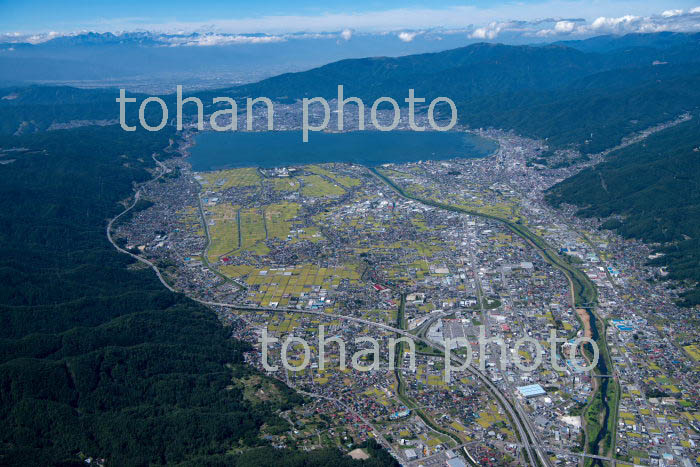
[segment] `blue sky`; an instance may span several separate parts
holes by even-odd
[[[374,32],[439,28],[462,28],[500,30],[498,24],[512,24],[516,21],[534,22],[544,18],[563,19],[582,19],[591,24],[598,18],[607,18],[599,24],[619,26],[621,18],[657,18],[653,25],[644,27],[659,28],[663,18],[700,14],[700,0],[634,0],[594,1],[572,0],[470,1],[436,0],[429,1],[369,0],[357,0],[349,2],[298,0],[251,1],[143,0],[110,1],[98,0],[69,0],[57,1],[45,0],[19,1],[0,0],[0,33],[39,33],[53,31],[63,33],[87,30],[102,32],[109,31],[153,30],[166,32],[183,31],[207,31],[231,33],[285,33],[301,31],[315,32],[348,30]],[[557,31],[571,34],[572,27],[563,24]]]

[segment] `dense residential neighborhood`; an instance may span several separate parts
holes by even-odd
[[[533,454],[549,465],[570,465],[586,458],[616,459],[617,465],[691,465],[698,457],[697,375],[698,351],[692,336],[697,319],[691,310],[672,304],[680,291],[662,280],[665,271],[648,266],[649,247],[599,228],[601,220],[573,217],[572,207],[553,208],[544,200],[547,188],[582,167],[543,168],[529,162],[545,150],[545,143],[493,130],[480,130],[478,135],[498,141],[498,150],[489,157],[386,164],[374,169],[342,163],[193,172],[186,158],[174,157],[161,166],[159,181],[143,188],[144,206],[115,228],[116,240],[129,251],[154,263],[169,286],[215,308],[237,337],[253,344],[247,360],[315,401],[284,415],[296,429],[265,435],[277,445],[351,447],[369,438],[375,439],[402,463],[414,465],[517,464]],[[684,116],[636,137],[631,142],[687,120]],[[374,338],[379,350],[368,349],[357,337]],[[187,156],[190,143],[186,142],[178,150]],[[360,369],[349,365],[357,354]],[[457,365],[469,356],[471,367]],[[322,366],[317,351],[326,349]],[[412,342],[395,343],[401,336]],[[596,356],[587,342],[596,344]]]

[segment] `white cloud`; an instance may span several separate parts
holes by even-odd
[[[212,46],[238,44],[256,44],[282,42],[286,40],[286,37],[271,35],[237,35],[215,34],[204,34],[202,35],[174,36],[161,36],[160,39],[164,40],[174,46]]]
[[[625,15],[625,16],[614,18],[600,17],[593,21],[590,27],[595,31],[618,32],[624,29],[629,25],[639,19],[639,17],[630,15]]]
[[[486,27],[482,27],[476,29],[468,36],[473,39],[490,40],[495,39],[499,34],[503,30],[508,26],[508,23],[500,23],[492,22]]]
[[[661,16],[667,18],[680,15],[683,14],[683,10],[679,9],[673,9],[671,10],[666,10],[662,12]]]
[[[268,16],[217,20],[208,22],[178,22],[151,24],[145,18],[124,18],[95,23],[99,28],[90,28],[85,31],[153,31],[154,37],[169,45],[207,46],[216,45],[270,43],[296,39],[308,39],[321,38],[347,41],[358,35],[369,34],[382,35],[389,34],[394,35],[404,42],[412,42],[419,34],[431,39],[462,33],[472,40],[511,40],[533,38],[549,39],[559,36],[586,37],[596,34],[624,34],[634,32],[674,31],[679,32],[700,31],[700,6],[685,11],[675,8],[674,0],[651,0],[640,4],[641,0],[623,0],[607,3],[603,8],[600,3],[581,0],[544,0],[537,4],[517,2],[506,5],[484,7],[462,6],[438,9],[424,8],[406,8],[360,13],[328,13],[313,15]],[[13,32],[0,35],[0,42],[24,42],[39,43],[61,36],[79,34],[57,32],[34,34]]]
[[[415,37],[420,33],[416,32],[409,32],[403,31],[398,34],[398,37],[401,41],[405,42],[409,42],[413,41]]]
[[[32,44],[36,44],[60,37],[67,36],[77,35],[77,33],[64,34],[53,31],[43,34],[35,34],[27,36],[22,37],[22,41],[27,42]]]
[[[575,23],[571,21],[557,21],[554,27],[554,31],[558,33],[561,33],[565,34],[570,33],[573,31],[575,27]]]
[[[469,36],[470,38],[477,39],[493,39],[496,35],[497,34],[491,31],[486,28],[476,28]]]
[[[700,31],[700,8],[685,13],[680,10],[668,10],[659,15],[654,15],[642,17],[638,16],[628,15],[617,17],[600,17],[593,21],[589,26],[582,29],[581,33],[609,33],[616,34],[639,33],[648,33],[664,31],[683,32],[689,32]]]
[[[533,34],[538,37],[546,37],[560,35],[567,35],[572,33],[577,30],[576,22],[567,20],[561,20],[555,22],[554,27],[550,29],[548,28],[538,30]]]
[[[677,4],[687,0],[621,0],[613,2],[603,2],[583,0],[543,0],[536,2],[480,2],[482,6],[466,5],[447,7],[414,7],[396,8],[377,11],[359,11],[360,5],[347,7],[344,12],[330,13],[324,12],[313,14],[241,16],[225,18],[218,17],[202,21],[174,21],[170,20],[156,21],[142,17],[102,18],[76,24],[74,28],[98,31],[133,30],[144,30],[172,33],[176,31],[201,31],[236,34],[263,32],[270,34],[282,34],[301,31],[308,32],[324,32],[351,29],[354,33],[392,31],[421,30],[433,28],[450,29],[468,28],[472,25],[479,29],[492,22],[505,22],[513,20],[533,22],[546,17],[574,18],[619,17],[631,12],[640,16],[657,14],[665,9],[678,8]]]

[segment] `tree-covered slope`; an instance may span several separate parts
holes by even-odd
[[[380,96],[391,96],[403,106],[409,88],[415,89],[418,96],[430,99],[444,95],[457,103],[460,122],[473,127],[493,127],[514,130],[523,135],[547,139],[553,148],[574,147],[585,153],[593,153],[616,145],[626,136],[700,107],[700,36],[696,34],[649,34],[600,39],[607,46],[585,51],[561,45],[533,46],[511,46],[499,44],[476,44],[443,52],[391,58],[381,57],[340,61],[304,72],[283,74],[257,83],[202,94],[208,98],[222,92],[238,97],[255,96],[289,99],[318,96],[329,98],[337,97],[337,85],[344,84],[344,96],[360,96],[367,105]]]
[[[583,171],[551,188],[547,198],[554,204],[567,203],[576,205],[580,208],[578,215],[604,218],[615,216],[603,226],[616,229],[622,235],[661,245],[658,249],[666,255],[656,260],[656,264],[667,265],[672,279],[686,280],[692,283],[700,281],[700,119],[696,113],[692,120],[652,136],[646,140],[610,154],[605,162]],[[700,292],[694,291],[685,296],[685,305],[700,304]]]
[[[591,76],[563,89],[544,92],[523,92],[492,96],[488,98],[474,100],[460,105],[460,117],[463,122],[475,127],[493,127],[513,130],[525,136],[546,139],[551,148],[573,147],[585,154],[596,153],[615,146],[625,137],[658,124],[672,120],[684,113],[695,111],[700,108],[700,68],[692,64],[682,66],[683,71],[674,70],[666,73],[661,67],[605,72]]]
[[[250,84],[228,89],[231,93],[239,95],[262,95],[272,98],[295,98],[321,96],[331,98],[337,95],[337,85],[342,84],[346,87],[346,95],[354,95],[367,99],[389,96],[402,99],[407,96],[407,88],[417,89],[417,95],[430,97],[447,96],[456,101],[467,101],[477,98],[522,91],[543,91],[563,88],[571,83],[601,72],[650,67],[654,61],[673,65],[700,62],[700,37],[685,35],[678,37],[674,46],[654,47],[655,41],[650,39],[648,45],[604,52],[585,52],[560,45],[526,46],[480,43],[441,52],[397,57],[374,57],[339,61],[303,72],[287,73]]]

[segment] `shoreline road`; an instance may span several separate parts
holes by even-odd
[[[128,255],[151,268],[156,274],[161,283],[169,290],[172,292],[178,293],[163,277],[158,267],[150,261],[138,255],[132,253],[122,248],[113,240],[112,233],[112,228],[115,222],[134,208],[140,199],[141,195],[141,187],[138,187],[134,194],[133,202],[123,211],[108,221],[106,229],[107,240],[120,252]],[[161,170],[159,175],[141,185],[142,186],[156,181],[166,174],[170,172],[170,169],[164,164],[156,159],[155,154],[151,154],[153,159]]]

